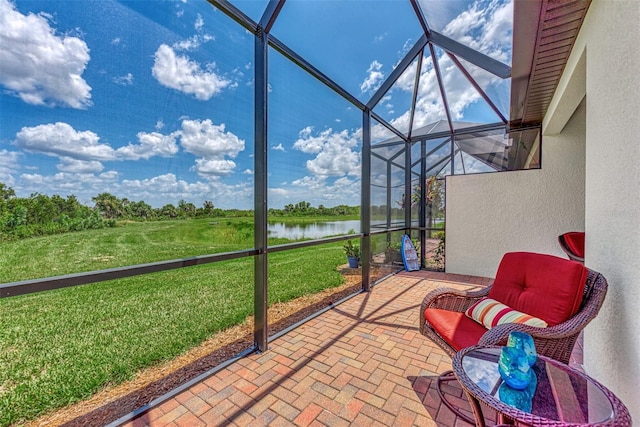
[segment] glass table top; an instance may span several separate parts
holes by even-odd
[[[513,390],[504,383],[498,371],[498,360],[501,348],[496,346],[487,348],[478,348],[467,353],[462,359],[462,366],[465,374],[483,391],[493,398],[538,417],[568,423],[598,423],[614,418],[614,412],[608,397],[586,376],[560,363],[539,357],[532,368],[536,376],[528,390]]]

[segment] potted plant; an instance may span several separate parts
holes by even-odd
[[[348,240],[343,246],[344,251],[347,257],[348,262],[350,268],[357,268],[359,260],[360,254],[360,250],[358,245],[354,245],[352,241]]]

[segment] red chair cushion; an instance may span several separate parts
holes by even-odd
[[[588,274],[588,270],[582,264],[550,255],[524,252],[515,252],[505,254],[499,266],[495,279],[488,296],[514,309],[539,318],[547,322],[550,327],[568,320],[579,310]]]
[[[568,232],[563,235],[565,242],[566,246],[572,253],[581,258],[584,258],[585,246],[585,232]]]
[[[457,351],[469,346],[477,345],[483,334],[487,332],[486,328],[468,317],[463,313],[440,309],[429,308],[424,311],[424,318],[443,339],[453,348]]]

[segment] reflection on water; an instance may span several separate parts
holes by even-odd
[[[276,238],[284,238],[292,240],[307,239],[319,239],[324,237],[347,234],[351,231],[353,233],[358,233],[360,228],[360,220],[345,220],[341,221],[319,222],[304,224],[268,223],[268,229],[269,237]]]

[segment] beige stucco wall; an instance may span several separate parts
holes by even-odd
[[[487,175],[450,177],[447,182],[447,272],[492,276],[502,253],[513,250],[530,250],[559,254],[555,238],[562,230],[583,228],[586,232],[586,266],[603,273],[609,282],[609,291],[601,312],[585,331],[585,368],[588,373],[611,389],[628,407],[636,424],[640,423],[640,286],[640,24],[640,0],[593,0],[560,83],[543,124],[546,132],[543,142],[543,170]],[[582,184],[584,189],[581,214],[579,198],[573,199]]]
[[[640,317],[638,313],[640,302],[640,141],[640,1],[596,1],[591,5],[568,64],[544,123],[552,124],[549,129],[561,130],[558,123],[571,105],[563,99],[571,99],[576,88],[571,82],[583,79],[586,86],[586,164],[585,199],[586,265],[604,274],[609,283],[609,291],[600,315],[587,327],[585,334],[585,368],[588,373],[606,385],[619,396],[629,409],[636,424],[640,422]],[[557,136],[564,140],[566,130]],[[586,80],[579,77],[584,73]]]
[[[514,251],[528,251],[553,254],[564,257],[557,240],[558,235],[568,231],[584,231],[584,184],[585,152],[584,145],[585,109],[582,103],[577,112],[573,115],[561,138],[554,136],[544,137],[542,143],[542,169],[500,173],[452,176],[446,179],[446,272],[494,277],[498,265],[504,253]]]

